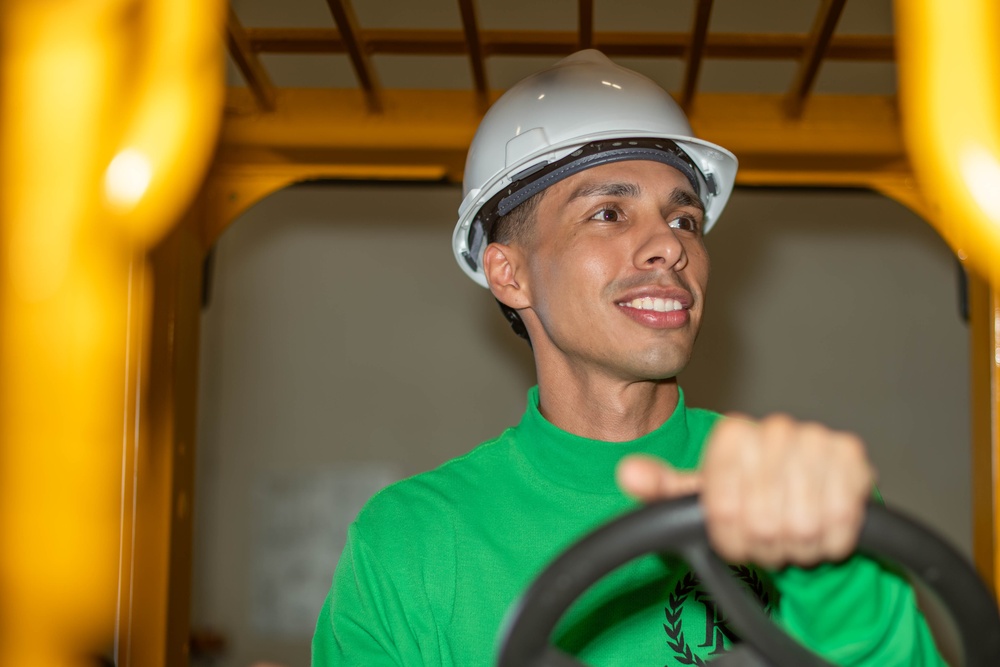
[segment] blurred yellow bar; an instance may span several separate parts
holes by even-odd
[[[23,667],[97,664],[98,656],[130,664],[120,653],[116,636],[128,602],[120,588],[130,555],[125,532],[131,508],[123,505],[126,461],[135,462],[145,445],[143,375],[149,338],[151,280],[146,253],[179,220],[203,179],[218,131],[222,96],[220,0],[75,0],[56,3],[33,0],[0,1],[0,638],[0,664]]]
[[[930,206],[933,223],[963,261],[986,277],[995,271],[1000,252],[1000,38],[1000,8],[995,0],[963,0],[959,3],[940,0],[896,0],[899,87],[904,135],[914,172]]]
[[[974,554],[981,574],[996,587],[1000,582],[1000,556],[997,539],[1000,532],[1000,502],[997,491],[1000,399],[1000,39],[1000,8],[995,0],[896,0],[899,88],[905,142],[917,180],[927,205],[926,215],[971,272],[970,320],[972,383],[973,442]]]
[[[205,202],[178,227],[202,183],[218,132],[222,99],[222,0],[0,0],[0,664],[33,667],[92,665],[99,655],[114,659],[119,667],[156,667],[186,663],[186,575],[189,571],[190,460],[193,447],[198,283],[204,240],[213,237],[248,202],[293,178],[329,175],[298,164],[280,173],[242,174],[214,186],[231,203]],[[898,169],[870,174],[870,182],[918,204],[966,264],[985,278],[974,282],[972,336],[977,474],[974,479],[977,563],[990,581],[999,582],[997,473],[1000,382],[1000,46],[994,37],[1000,21],[994,0],[897,0],[900,88],[906,145],[920,188],[915,195]],[[333,175],[434,178],[461,171],[458,158],[379,164],[327,166]],[[866,138],[864,125],[848,123],[844,130],[870,150],[896,155],[895,135]],[[421,151],[464,150],[452,126],[442,128]],[[232,127],[249,131],[246,141],[266,139],[274,117]],[[335,133],[328,105],[314,104],[316,127]],[[756,179],[784,183],[792,176],[764,163]],[[293,139],[314,143],[318,135],[292,126]],[[802,151],[814,150],[815,132],[803,134]],[[752,127],[734,128],[745,137],[761,137]],[[407,117],[399,136],[414,136]]]

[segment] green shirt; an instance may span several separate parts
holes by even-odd
[[[638,506],[617,488],[613,472],[621,457],[639,452],[660,457],[681,469],[695,469],[717,413],[685,407],[683,395],[672,417],[658,429],[632,442],[612,443],[581,438],[556,428],[539,413],[537,387],[529,391],[527,411],[519,424],[462,457],[385,489],[370,500],[349,530],[347,543],[319,618],[313,645],[313,667],[352,665],[364,667],[429,665],[479,667],[495,664],[499,629],[516,599],[549,562],[588,531]],[[856,557],[843,564],[809,571],[791,568],[773,576],[750,567],[732,568],[735,577],[749,587],[767,611],[807,644],[842,665],[941,665],[940,659],[906,582],[874,561]],[[700,665],[729,646],[733,636],[723,617],[683,563],[651,554],[630,563],[598,582],[572,607],[557,630],[555,642],[591,665],[655,666]]]

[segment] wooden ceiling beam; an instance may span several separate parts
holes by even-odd
[[[791,88],[787,96],[786,107],[789,116],[794,118],[799,116],[816,80],[821,64],[847,0],[823,0],[809,35],[808,43]]]
[[[712,33],[706,36],[703,57],[721,59],[802,59],[807,51],[809,35],[792,34]],[[464,31],[454,30],[369,29],[363,35],[368,52],[395,55],[466,55],[468,49]],[[310,28],[245,28],[254,53],[348,53],[348,47],[338,30]],[[568,55],[578,48],[579,35],[572,31],[515,31],[483,30],[478,33],[484,56],[501,55]],[[688,33],[622,32],[595,32],[591,46],[613,56],[629,56],[684,57],[690,42]],[[895,43],[892,36],[868,35],[839,35],[831,38],[825,54],[828,60],[890,62],[894,60]]]
[[[686,55],[685,71],[681,93],[681,106],[686,110],[690,109],[695,93],[704,51],[713,0],[698,0],[695,15],[690,41]]]
[[[393,158],[394,151],[407,154],[410,161],[416,155],[435,155],[455,151],[460,166],[480,119],[472,91],[383,90],[387,102],[385,114],[374,118],[367,113],[359,90],[285,89],[281,116],[256,112],[251,95],[242,87],[228,90],[228,105],[238,111],[223,126],[221,144],[225,151],[252,150],[271,156],[267,160],[281,162],[293,151],[308,153],[321,160],[325,154],[348,153],[369,161]],[[905,159],[894,96],[818,96],[799,120],[788,121],[783,109],[784,95],[702,93],[690,119],[697,135],[731,149],[741,157],[741,170],[746,158],[763,165],[781,161],[776,158],[819,163],[829,159],[836,163],[885,161]]]
[[[474,4],[474,0],[459,0],[459,6],[462,19],[467,52],[469,57],[472,71],[474,86],[480,106],[484,109],[488,106],[488,94],[489,90],[485,68],[483,51]]]
[[[592,48],[594,32],[594,11],[593,0],[578,0],[578,48],[583,49]]]
[[[244,88],[230,89],[227,105],[238,111],[224,123],[213,177],[220,211],[212,220],[213,227],[204,231],[207,244],[213,241],[231,219],[262,195],[290,182],[320,178],[374,180],[383,179],[461,182],[466,153],[481,117],[473,91],[383,90],[386,111],[376,116],[367,112],[361,90],[289,89],[282,91],[282,114],[264,114],[257,110],[251,93]],[[690,118],[697,135],[734,151],[740,158],[739,184],[752,185],[875,187],[884,190],[912,186],[912,176],[901,136],[895,96],[817,96],[799,119],[789,121],[784,110],[784,95],[700,93]]]
[[[349,56],[360,86],[365,94],[369,110],[375,113],[380,113],[382,108],[377,77],[375,72],[371,65],[365,43],[349,0],[326,0],[337,26],[340,39]]]
[[[275,90],[267,72],[261,63],[245,31],[232,7],[228,5],[228,12],[226,28],[227,46],[231,57],[254,96],[260,109],[264,111],[273,111],[275,107]]]

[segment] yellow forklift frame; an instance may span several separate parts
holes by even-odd
[[[676,58],[685,64],[679,98],[699,135],[732,149],[741,158],[740,185],[867,187],[905,204],[937,229],[969,272],[974,557],[981,575],[999,591],[997,456],[1000,452],[1000,39],[1000,11],[993,0],[896,0],[896,36],[835,36],[846,0],[822,0],[811,30],[802,36],[709,33],[712,0],[694,0],[692,28],[686,33],[595,33],[593,0],[579,0],[577,31],[481,31],[474,0],[458,0],[462,30],[364,30],[346,0],[326,0],[335,28],[245,28],[221,0],[9,0],[0,4],[0,642],[0,664],[29,666],[78,665],[87,653],[112,655],[120,667],[180,666],[188,663],[191,572],[191,529],[199,325],[203,259],[224,229],[254,202],[294,182],[316,178],[460,181],[464,155],[482,112],[497,95],[488,83],[484,59],[509,55],[555,56],[594,46],[613,56]],[[474,84],[470,91],[388,90],[380,86],[371,55],[466,55]],[[792,85],[784,95],[698,93],[699,72],[705,57],[792,60],[798,64]],[[348,55],[359,85],[353,90],[284,89],[274,86],[259,56],[265,53],[339,53]],[[897,61],[899,96],[813,95],[824,60]],[[221,81],[224,44],[248,85],[226,91]]]

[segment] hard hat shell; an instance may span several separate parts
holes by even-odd
[[[712,143],[695,138],[684,113],[668,93],[647,77],[613,63],[599,51],[590,49],[576,53],[512,86],[488,111],[479,126],[468,152],[463,184],[463,200],[453,238],[454,256],[465,272],[479,284],[487,286],[481,263],[485,241],[473,223],[484,204],[512,183],[592,142],[623,138],[669,139],[685,152],[700,173],[703,186],[699,194],[705,206],[704,231],[708,231],[720,215],[732,191],[738,164],[734,154]]]

